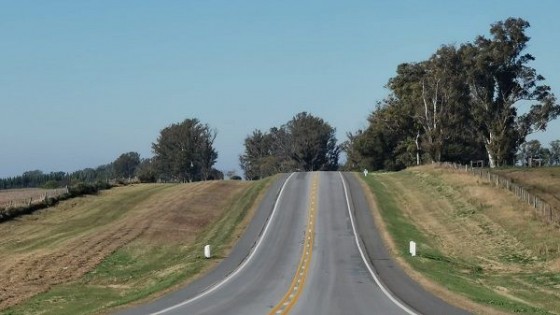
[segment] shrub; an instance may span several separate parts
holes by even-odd
[[[57,181],[53,180],[48,180],[44,185],[43,183],[42,188],[47,189],[55,189],[61,187]]]

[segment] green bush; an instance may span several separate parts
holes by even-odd
[[[44,189],[55,189],[61,187],[61,185],[56,181],[54,180],[50,180],[41,186]]]

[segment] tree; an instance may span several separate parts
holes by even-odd
[[[271,135],[255,129],[252,134],[246,138],[244,142],[245,150],[244,154],[240,156],[240,165],[244,172],[246,178],[251,180],[258,179],[274,174],[276,170],[265,163],[265,159],[272,156],[272,146],[273,144]]]
[[[153,157],[148,159],[142,159],[136,170],[136,174],[141,183],[153,183],[157,181],[157,171]]]
[[[279,128],[273,127],[267,132],[256,130],[244,140],[245,150],[240,157],[240,165],[244,172],[246,178],[251,180],[258,179],[281,172],[293,171],[297,169],[308,171],[313,170],[337,170],[340,147],[336,144],[335,129],[321,119],[304,112],[294,116],[292,120]]]
[[[394,170],[398,170],[403,168],[407,165],[411,165],[416,163],[416,156],[419,152],[416,147],[415,141],[416,137],[416,131],[409,127],[414,124],[411,108],[393,96],[389,97],[378,103],[376,109],[368,116],[369,127],[362,132],[352,135],[353,139],[347,143],[346,152],[351,152],[349,161],[355,165],[346,165],[351,169],[362,169],[377,170],[381,169]],[[413,146],[411,151],[410,145]]]
[[[92,181],[103,182],[107,182],[110,180],[115,178],[114,169],[112,163],[107,164],[101,165],[96,168],[93,173],[95,177]]]
[[[555,140],[550,142],[550,149],[549,147],[550,155],[550,164],[553,165],[560,165],[560,140]]]
[[[518,156],[518,160],[521,161],[522,165],[527,166],[532,166],[533,159],[538,158],[542,158],[543,153],[543,149],[540,142],[537,140],[532,140],[521,144]]]
[[[263,132],[259,130],[255,130],[252,134],[245,139],[245,150],[244,154],[240,156],[240,165],[244,172],[246,178],[252,180],[259,179],[282,172],[294,171],[297,167],[291,156],[291,149],[292,139],[285,125],[279,128],[273,127],[267,132]]]
[[[432,55],[429,60],[417,63],[405,63],[398,66],[396,76],[390,79],[388,85],[401,105],[407,107],[414,120],[411,126],[416,132],[415,137],[407,140],[407,144],[402,144],[404,149],[410,154],[412,149],[416,146],[416,164],[420,164],[420,151],[425,152],[431,161],[441,161],[452,146],[454,141],[460,140],[460,135],[465,133],[465,128],[457,129],[458,125],[467,125],[469,120],[468,109],[465,105],[468,101],[468,87],[462,77],[463,65],[460,55],[454,45],[443,46]]]
[[[165,128],[161,131],[156,143],[152,143],[152,148],[155,155],[156,166],[161,176],[170,180],[189,181],[194,181],[207,180],[210,176],[218,155],[213,146],[217,133],[206,124],[202,124],[196,119],[187,119],[182,122],[177,124],[173,124]]]
[[[526,29],[530,26],[528,22],[519,18],[509,18],[506,20],[493,24],[490,29],[491,39],[480,36],[472,43],[463,45],[460,50],[466,66],[466,75],[471,94],[471,112],[476,123],[478,137],[485,147],[491,167],[508,163],[513,160],[518,147],[524,142],[527,135],[536,130],[545,130],[548,122],[560,114],[560,106],[554,104],[556,100],[549,86],[539,84],[545,79],[527,64],[535,59],[532,55],[523,53],[530,38],[525,33]],[[523,101],[535,102],[527,113],[518,117],[516,105]]]
[[[129,153],[124,153],[119,156],[113,163],[114,172],[116,177],[122,179],[129,179],[134,178],[136,170],[139,165],[141,161],[140,156],[137,152],[127,152]]]
[[[35,170],[31,171],[27,171],[23,173],[22,177],[23,183],[23,187],[37,187],[41,185],[42,183],[42,178],[44,177],[44,173],[42,171],[38,170]]]
[[[335,129],[321,119],[313,116],[305,112],[302,112],[293,117],[291,121],[287,123],[286,128],[291,137],[292,141],[291,154],[293,159],[301,170],[309,171],[324,170],[336,170],[338,167],[338,161],[340,149],[336,142]]]
[[[224,180],[224,173],[218,169],[212,168],[209,173],[207,180]]]
[[[358,149],[356,144],[358,140],[363,134],[364,130],[359,130],[354,133],[350,132],[346,132],[347,140],[343,142],[340,146],[341,150],[346,154],[346,163],[343,169],[350,170],[356,170],[361,168],[361,163],[364,158],[361,153]]]

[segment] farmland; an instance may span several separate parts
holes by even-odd
[[[56,207],[43,210],[0,224],[0,308],[6,314],[27,314],[40,311],[45,314],[70,314],[95,312],[143,298],[183,283],[216,262],[200,259],[200,248],[202,243],[213,241],[217,255],[224,255],[235,236],[241,233],[243,224],[247,224],[249,211],[268,181],[253,182],[219,181],[187,184],[145,184],[119,187],[103,192],[96,196],[86,196],[60,202]]]

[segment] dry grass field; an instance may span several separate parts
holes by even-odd
[[[526,188],[530,192],[547,202],[556,209],[560,209],[560,167],[540,167],[536,168],[510,168],[494,170],[493,173],[498,174],[510,179]]]
[[[64,189],[52,189],[30,188],[23,189],[16,189],[0,190],[0,208],[4,208],[10,205],[12,202],[18,204],[24,201],[28,202],[31,199],[37,201],[41,199],[46,193],[50,196],[57,195],[66,190]]]
[[[390,235],[393,251],[417,273],[428,280],[423,283],[448,299],[478,313],[495,313],[560,314],[560,228],[543,223],[535,217],[533,209],[524,203],[520,202],[514,194],[495,187],[469,174],[424,165],[396,173],[374,174],[366,179],[375,195],[378,210]],[[541,183],[548,182],[545,188],[557,179],[540,180],[537,174],[518,175],[517,181],[525,180],[537,186]],[[419,244],[419,257],[414,258],[407,255],[407,245],[409,240],[416,240]],[[553,195],[558,186],[547,191]]]
[[[148,295],[160,289],[153,289],[154,285],[168,287],[177,281],[184,281],[186,275],[183,270],[189,270],[187,255],[194,259],[194,273],[201,268],[191,248],[203,233],[217,234],[213,229],[217,221],[231,223],[234,231],[238,223],[236,218],[224,221],[235,202],[246,195],[256,184],[237,181],[214,181],[188,184],[146,184],[115,188],[101,193],[97,196],[87,196],[64,201],[55,207],[0,224],[0,310],[16,305],[42,292],[48,292],[19,308],[9,309],[7,314],[50,313],[54,314],[96,311],[112,305],[119,305]],[[92,295],[88,298],[80,295],[83,301],[71,301],[79,298],[71,296],[80,289]],[[91,301],[99,298],[95,294],[107,294],[107,302]],[[175,278],[168,280],[173,272],[180,274]],[[56,304],[49,294],[56,294]],[[247,209],[234,211],[245,213]],[[59,307],[66,304],[64,311]],[[148,268],[161,268],[156,271]]]

